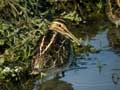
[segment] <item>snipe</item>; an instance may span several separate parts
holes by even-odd
[[[72,57],[73,55],[71,46],[71,42],[72,40],[78,44],[80,44],[80,42],[68,29],[64,23],[64,21],[60,19],[56,19],[58,20],[55,20],[50,24],[48,32],[44,35],[40,37],[39,42],[34,52],[34,54],[32,60],[32,74],[49,73],[55,74],[64,70],[69,67],[69,66],[71,63]]]

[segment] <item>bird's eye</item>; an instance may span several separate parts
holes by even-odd
[[[62,25],[58,24],[59,27],[62,27],[60,26]]]

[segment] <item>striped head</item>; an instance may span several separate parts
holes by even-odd
[[[73,39],[71,40],[75,42],[79,45],[80,45],[80,41],[71,33],[65,24],[65,21],[61,19],[57,19],[52,22],[51,23],[49,27],[49,29],[59,33],[70,39]]]

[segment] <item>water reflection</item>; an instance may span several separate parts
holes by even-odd
[[[74,90],[71,84],[62,80],[55,79],[51,79],[51,80],[46,81],[42,83],[39,85],[38,84],[38,89],[36,90]]]

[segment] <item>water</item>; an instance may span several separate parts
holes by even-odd
[[[87,67],[84,69],[76,69],[68,71],[65,73],[65,77],[61,78],[61,80],[66,81],[69,83],[71,83],[74,90],[120,90],[120,69],[120,56],[115,53],[111,48],[110,46],[109,48],[109,43],[107,38],[107,34],[108,30],[106,29],[105,31],[101,32],[99,32],[96,36],[91,39],[90,44],[94,46],[94,47],[99,50],[100,49],[102,50],[98,53],[92,53],[88,56],[87,56],[81,61],[78,55],[77,59],[78,63],[77,64],[81,67]],[[84,65],[80,63],[83,62],[88,62],[88,63]],[[114,70],[115,69],[117,70]]]

